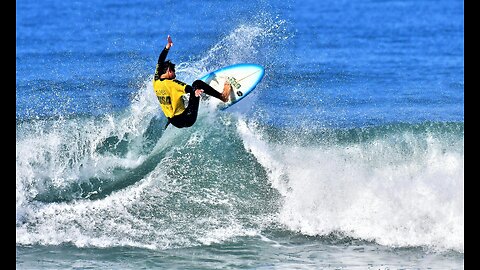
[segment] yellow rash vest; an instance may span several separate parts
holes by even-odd
[[[166,117],[171,118],[184,112],[185,106],[183,102],[182,97],[185,93],[186,84],[182,82],[177,80],[167,79],[159,79],[153,81],[153,87],[156,95],[160,103],[161,108],[164,113]]]

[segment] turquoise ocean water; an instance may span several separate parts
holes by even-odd
[[[16,3],[16,269],[464,269],[464,1],[313,1],[274,0],[242,1],[45,1],[21,0]],[[156,61],[169,33],[175,43],[167,57],[177,63],[177,78],[188,83],[216,69],[232,64],[247,62],[265,66],[265,77],[252,94],[226,111],[216,111],[212,100],[202,100],[198,122],[190,129],[163,128],[166,122],[151,86]]]

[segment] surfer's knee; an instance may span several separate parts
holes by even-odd
[[[192,84],[192,87],[195,89],[199,89],[203,88],[201,86],[203,82],[204,81],[199,80],[195,80]]]

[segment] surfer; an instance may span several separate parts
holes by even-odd
[[[176,79],[175,66],[170,60],[165,61],[169,50],[174,45],[169,34],[166,45],[159,56],[154,76],[153,87],[156,95],[160,103],[161,108],[168,120],[165,129],[170,123],[177,128],[191,127],[196,122],[199,107],[200,95],[204,93],[219,99],[224,102],[228,101],[232,88],[229,82],[225,82],[223,92],[220,93],[204,82],[200,80],[196,80],[190,85]],[[190,94],[187,107],[185,107],[182,97],[186,93]]]

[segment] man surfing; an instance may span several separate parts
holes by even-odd
[[[223,92],[220,93],[204,82],[200,80],[194,81],[191,86],[181,81],[176,80],[175,65],[169,60],[165,61],[169,51],[173,44],[171,37],[168,35],[166,45],[159,56],[155,72],[153,83],[153,87],[156,95],[160,103],[161,108],[168,120],[165,129],[170,123],[175,127],[180,128],[191,127],[196,121],[198,113],[200,98],[202,93],[215,97],[224,102],[228,102],[232,88],[229,82],[225,82]],[[185,106],[182,96],[188,92],[190,95],[187,108]]]

